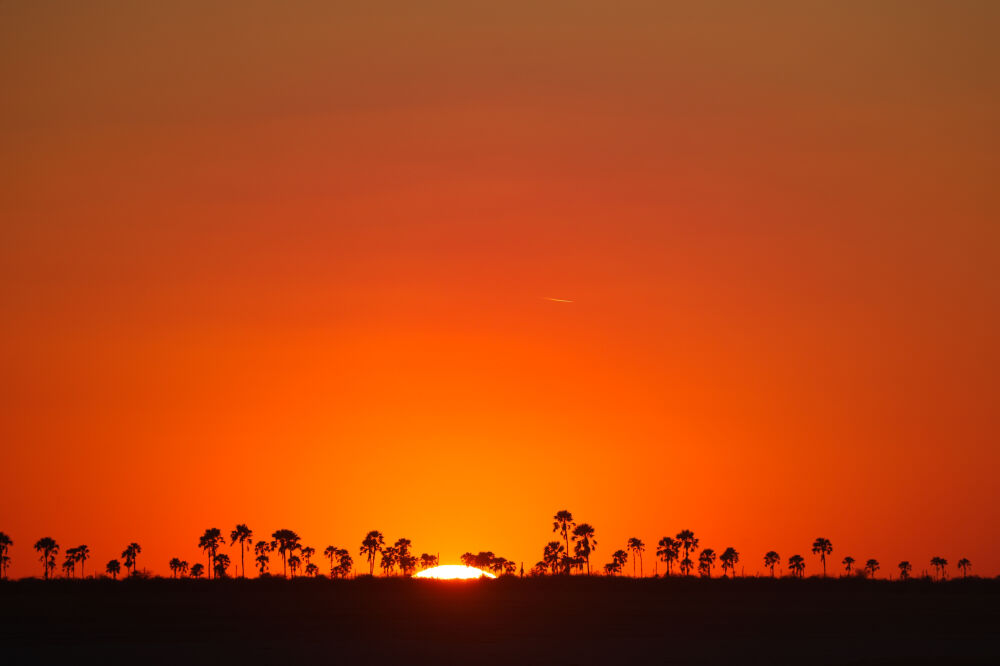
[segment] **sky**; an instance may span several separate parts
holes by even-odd
[[[971,559],[974,573],[1000,575],[996,492],[1000,310],[1000,134],[1000,5],[993,2],[448,2],[95,2],[0,2],[0,490],[0,530],[13,538],[11,577],[41,575],[32,543],[50,535],[64,548],[88,543],[94,572],[134,540],[143,545],[138,566],[165,575],[170,557],[202,562],[196,539],[206,528],[248,523],[258,536],[289,527],[320,552],[327,544],[356,549],[371,528],[455,563],[462,552],[490,550],[531,567],[551,538],[552,514],[563,508],[596,527],[598,565],[634,535],[647,542],[646,572],[658,538],[689,528],[716,552],[735,546],[746,574],[760,572],[765,551],[807,555],[807,574],[819,572],[809,544],[820,535],[833,541],[833,560],[878,558],[886,574],[905,558],[921,573],[932,556]]]

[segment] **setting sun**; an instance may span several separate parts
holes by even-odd
[[[414,575],[415,578],[438,579],[444,580],[467,579],[476,579],[484,577],[491,578],[497,578],[494,574],[489,573],[476,568],[462,565],[443,565],[424,570]]]

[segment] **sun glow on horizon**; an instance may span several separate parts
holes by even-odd
[[[497,578],[494,574],[472,567],[461,565],[440,565],[442,566],[433,567],[417,573],[414,577],[417,578],[451,580],[461,580],[476,579],[485,577],[490,578]]]

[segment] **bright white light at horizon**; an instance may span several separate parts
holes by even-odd
[[[493,574],[475,568],[462,565],[443,565],[430,568],[415,574],[414,578],[439,579],[476,579],[484,577],[493,578],[497,577]]]

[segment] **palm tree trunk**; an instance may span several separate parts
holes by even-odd
[[[246,578],[245,577],[245,552],[244,543],[241,539],[241,559],[242,577]]]

